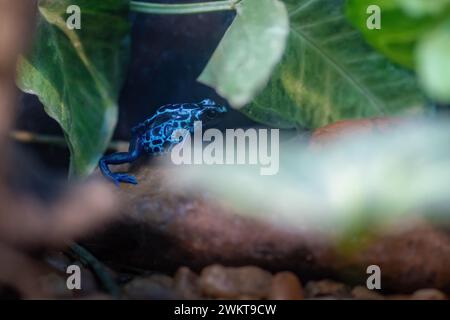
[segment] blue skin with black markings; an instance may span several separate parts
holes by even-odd
[[[112,173],[108,166],[132,162],[139,158],[142,154],[157,155],[161,155],[171,150],[174,146],[182,141],[183,137],[175,138],[173,133],[178,130],[183,129],[188,131],[192,134],[194,131],[194,123],[201,120],[203,125],[211,124],[211,122],[218,119],[227,112],[227,107],[216,104],[213,100],[206,99],[198,103],[171,104],[160,107],[152,117],[132,128],[130,144],[128,152],[120,152],[107,155],[101,158],[99,162],[99,167],[105,177],[109,178],[117,185],[122,182],[123,183],[138,184],[135,177],[124,173]]]

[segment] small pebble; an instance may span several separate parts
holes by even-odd
[[[446,300],[448,299],[446,295],[442,292],[436,289],[428,288],[424,289],[421,289],[414,292],[411,297],[412,300]]]
[[[107,294],[100,292],[96,292],[79,298],[79,300],[113,300],[113,297]]]
[[[305,288],[305,296],[308,298],[314,298],[328,296],[332,296],[336,298],[346,299],[347,298],[351,298],[350,290],[345,284],[326,279],[327,280],[313,281],[309,281]]]
[[[351,292],[352,297],[355,299],[362,300],[383,300],[384,298],[382,295],[374,290],[370,290],[367,288],[363,286],[355,286]]]
[[[256,300],[260,300],[260,298],[246,295],[242,295],[238,297],[237,300],[246,301]]]
[[[142,278],[144,277],[139,277],[134,279],[125,285],[123,289],[125,298],[130,299],[159,299],[161,300],[176,299],[177,297],[174,292],[173,287],[173,281],[170,277],[163,275],[151,275],[153,276]]]
[[[272,285],[270,294],[268,299],[275,300],[304,300],[304,292],[301,284],[299,279],[294,273],[290,272],[280,272],[275,275],[272,279]]]
[[[203,293],[207,296],[215,298],[232,299],[237,299],[241,297],[251,297],[255,299],[260,299],[267,298],[270,293],[272,281],[272,274],[257,267],[251,266],[236,268],[226,267],[219,265],[213,265],[207,267],[202,270],[200,278],[200,286]]]
[[[386,297],[386,299],[391,300],[410,300],[410,296],[409,295],[401,294],[393,294],[395,295],[390,295]]]
[[[191,300],[196,300],[201,298],[201,293],[199,284],[199,280],[198,276],[187,267],[180,267],[177,271],[174,277],[174,288],[177,293],[182,299]]]

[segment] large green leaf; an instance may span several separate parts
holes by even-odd
[[[36,94],[44,105],[47,113],[59,123],[63,130],[71,152],[71,175],[80,176],[86,175],[94,169],[100,156],[105,150],[115,128],[118,110],[117,101],[124,77],[124,71],[127,65],[128,51],[129,44],[127,40],[129,32],[128,12],[129,0],[104,0],[100,1],[84,0],[42,0],[38,2],[39,14],[35,41],[31,54],[22,59],[19,68],[19,86],[26,92]],[[78,5],[81,10],[81,30],[70,30],[67,26],[66,21],[70,15],[65,12],[70,5]]]
[[[285,6],[278,0],[241,0],[235,6],[237,15],[200,77],[199,81],[216,89],[219,94],[228,99],[231,105],[238,108],[250,102],[253,97],[266,85],[272,71],[284,52],[288,28],[288,18]]]
[[[394,65],[367,45],[359,32],[348,23],[344,14],[343,1],[339,0],[285,0],[290,17],[290,32],[287,48],[283,58],[264,91],[248,106],[242,110],[251,118],[270,125],[286,127],[300,126],[314,128],[342,119],[398,114],[406,110],[418,110],[423,107],[424,101],[413,74]]]

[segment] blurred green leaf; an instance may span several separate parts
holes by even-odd
[[[402,8],[397,1],[375,0],[348,0],[346,10],[347,16],[350,20],[361,32],[369,43],[374,47],[393,61],[409,68],[414,68],[415,63],[414,58],[414,50],[418,38],[431,27],[435,24],[432,18],[428,17],[419,18],[406,15]],[[369,16],[366,11],[369,5],[378,5],[381,9],[381,30],[371,30],[367,28],[367,20]]]
[[[437,15],[443,10],[450,6],[450,0],[395,0],[409,15],[416,16],[433,15]]]
[[[241,0],[235,6],[237,15],[202,73],[199,77],[199,81],[216,89],[218,93],[227,99],[232,106],[239,108],[248,103],[266,84],[274,67],[281,57],[285,49],[286,37],[288,33],[288,18],[285,6],[279,0]]]
[[[435,100],[442,102],[450,102],[450,17],[448,22],[425,36],[419,44],[417,51],[417,71],[425,89]]]
[[[99,158],[105,150],[116,125],[118,109],[117,101],[124,78],[124,72],[127,65],[129,44],[127,40],[129,33],[128,10],[129,0],[104,0],[100,1],[84,0],[42,0],[38,2],[39,14],[36,35],[32,52],[29,56],[23,58],[19,67],[19,85],[25,92],[36,94],[45,107],[45,111],[58,122],[63,130],[71,152],[70,175],[83,176],[91,172],[95,167]],[[78,5],[81,10],[81,30],[69,30],[65,22],[70,15],[65,12],[70,5]]]
[[[369,43],[393,61],[415,70],[419,75],[421,83],[427,94],[433,99],[443,103],[450,103],[450,66],[448,61],[450,37],[449,29],[450,13],[450,0],[438,0],[434,1],[422,0],[397,0],[393,1],[383,0],[347,0],[347,16],[362,33]],[[369,30],[366,26],[367,15],[366,10],[368,6],[373,4],[381,7],[381,30]]]
[[[433,15],[425,15],[426,12],[430,12],[434,8],[433,1],[412,0],[414,2],[398,0],[347,0],[346,12],[349,19],[361,32],[369,43],[393,61],[409,68],[414,68],[415,64],[415,59],[414,54],[417,43],[421,37],[438,25],[449,15],[449,10],[438,11]],[[367,28],[366,21],[369,16],[366,12],[368,5],[378,5],[381,10],[381,30],[371,30]],[[413,10],[415,14],[407,14]]]
[[[255,120],[274,126],[280,123],[289,123],[293,126],[316,128],[343,119],[398,114],[407,110],[420,110],[424,104],[424,99],[418,88],[414,75],[394,65],[367,45],[359,33],[347,21],[343,11],[343,0],[286,0],[290,19],[290,33],[287,48],[283,58],[264,91],[248,106],[241,110]]]

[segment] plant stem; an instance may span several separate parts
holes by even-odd
[[[26,131],[17,130],[10,133],[10,137],[15,140],[22,143],[34,143],[55,145],[56,146],[66,148],[67,144],[64,137],[60,136],[52,135],[38,134]],[[127,148],[129,142],[123,141],[111,141],[109,145],[108,144],[108,149],[115,150],[123,150]]]
[[[37,134],[26,131],[17,130],[10,133],[11,138],[19,142],[26,143],[35,143],[48,144],[55,145],[61,147],[66,147],[67,145],[64,138],[65,137],[49,135],[41,134]]]
[[[104,290],[111,294],[113,298],[118,299],[120,296],[120,289],[108,271],[105,267],[99,260],[83,247],[75,243],[73,243],[69,248],[73,256],[78,259],[86,266],[90,268],[98,278],[102,285]]]
[[[213,12],[222,11],[235,10],[235,6],[242,0],[224,0],[220,1],[204,2],[199,3],[181,4],[170,4],[150,3],[138,1],[130,1],[130,10],[136,12],[151,14],[192,14]]]

